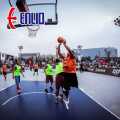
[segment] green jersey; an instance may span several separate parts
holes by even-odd
[[[63,63],[62,62],[58,62],[60,63],[56,65],[56,75],[58,75],[58,74],[63,72]]]
[[[47,75],[53,75],[52,68],[54,67],[49,64],[46,65],[48,66],[45,70]]]
[[[14,72],[14,76],[20,76],[21,74],[21,66],[16,65],[17,67],[16,71],[15,69]]]

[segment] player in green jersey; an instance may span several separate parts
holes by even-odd
[[[23,76],[24,78],[23,72],[22,74],[21,68],[19,61],[20,60],[16,60],[16,65],[14,66],[13,73],[13,80],[15,77],[16,86],[18,94],[20,94],[20,90],[21,88],[19,86],[20,81],[20,77],[21,73]]]
[[[45,88],[45,92],[48,93],[47,86],[47,84],[49,83],[49,79],[51,83],[50,89],[53,90],[52,86],[53,82],[53,74],[52,70],[53,66],[51,66],[52,61],[51,60],[50,58],[48,61],[48,65],[47,63],[44,69],[44,70],[46,77],[45,84],[46,82]]]
[[[58,47],[56,47],[56,77],[55,81],[56,85],[56,93],[55,91],[56,98],[55,103],[58,104],[58,100],[59,90],[61,86],[62,88],[62,93],[60,95],[62,100],[63,98],[63,89],[64,83],[63,70],[63,59],[62,58],[58,58]]]

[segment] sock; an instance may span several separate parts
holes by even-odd
[[[58,96],[56,96],[56,99],[58,99]]]

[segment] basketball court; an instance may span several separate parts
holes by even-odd
[[[65,98],[63,101],[59,96],[59,103],[57,104],[55,103],[55,84],[53,84],[53,88],[54,90],[52,92],[48,87],[48,93],[44,93],[45,88],[44,75],[43,70],[40,70],[39,75],[40,77],[41,75],[41,80],[38,80],[38,78],[36,74],[33,78],[32,75],[32,71],[27,71],[26,78],[22,78],[22,80],[20,84],[21,88],[21,93],[19,96],[17,93],[15,84],[11,85],[5,89],[3,89],[0,93],[1,98],[0,101],[0,120],[4,120],[7,119],[12,120],[17,119],[19,120],[24,119],[22,120],[27,119],[31,120],[36,119],[36,120],[43,119],[45,120],[50,119],[50,120],[57,119],[59,120],[64,119],[68,120],[70,119],[81,120],[79,119],[86,120],[90,120],[88,119],[95,120],[118,120],[118,118],[112,113],[103,107],[95,101],[92,99],[80,89],[78,88],[71,88],[70,95],[69,104],[66,103]],[[28,73],[31,78],[30,80],[29,80],[27,75]],[[13,78],[8,78],[11,79]]]

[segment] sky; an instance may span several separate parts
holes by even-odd
[[[118,56],[120,56],[120,27],[116,26],[115,26],[113,21],[120,16],[120,0],[58,0],[58,25],[52,25],[48,26],[44,25],[41,25],[39,30],[37,33],[35,38],[32,38],[28,37],[28,31],[26,27],[22,28],[18,28],[14,30],[10,29],[7,29],[7,25],[8,21],[6,18],[7,18],[10,7],[8,0],[0,0],[0,52],[13,55],[18,56],[19,51],[18,46],[22,44],[23,48],[22,52],[24,53],[35,52],[40,52],[40,54],[56,54],[55,47],[58,45],[57,38],[61,36],[62,37],[67,40],[67,45],[72,49],[76,49],[78,45],[82,45],[82,49],[93,48],[106,47],[108,46],[117,48],[118,52]],[[61,50],[62,54],[67,52],[63,45],[61,46]],[[39,2],[42,0],[38,0]]]

